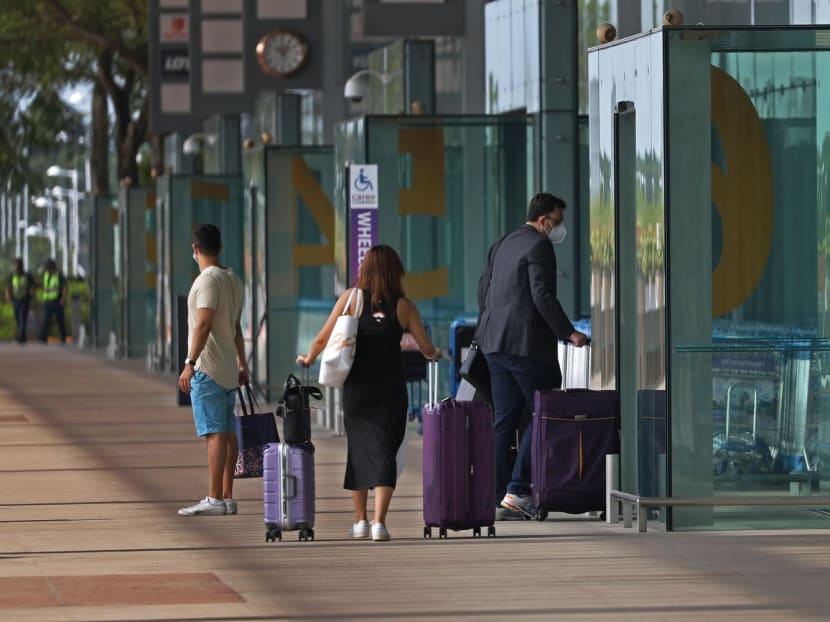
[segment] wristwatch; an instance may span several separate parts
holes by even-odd
[[[188,358],[186,358],[184,362],[184,364],[185,366],[190,365],[195,366],[196,361],[192,359]]]

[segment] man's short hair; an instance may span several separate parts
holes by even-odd
[[[530,200],[527,212],[527,221],[530,222],[536,221],[539,217],[552,213],[556,208],[566,209],[566,204],[564,200],[556,196],[549,193],[538,193]]]
[[[221,249],[221,233],[218,227],[212,224],[202,224],[195,229],[193,235],[193,245],[203,254],[210,257],[214,257],[218,256]]]

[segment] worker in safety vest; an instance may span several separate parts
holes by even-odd
[[[67,297],[67,286],[65,277],[58,272],[56,264],[52,258],[46,261],[41,287],[41,299],[43,307],[43,318],[38,339],[46,343],[52,317],[55,317],[62,342],[66,341],[66,332],[64,312],[64,307]]]
[[[9,276],[5,290],[5,300],[13,302],[14,315],[16,323],[16,341],[23,344],[26,340],[26,329],[29,307],[34,288],[34,280],[30,272],[25,271],[22,257],[15,259],[15,271]]]

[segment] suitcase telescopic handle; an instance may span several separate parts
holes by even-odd
[[[559,340],[559,345],[561,345],[563,355],[560,364],[560,371],[562,379],[561,389],[571,389],[572,387],[567,386],[569,377],[568,374],[569,369],[576,352],[576,347],[569,340]],[[589,337],[582,348],[585,348],[584,383],[584,388],[590,388],[591,358],[591,341]]]
[[[438,401],[438,385],[439,361],[427,361],[427,401],[430,406],[434,406]]]

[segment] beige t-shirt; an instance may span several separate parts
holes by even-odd
[[[188,349],[191,345],[193,332],[197,317],[197,308],[208,308],[214,310],[213,324],[205,346],[196,362],[196,368],[210,377],[215,382],[226,389],[232,389],[238,386],[238,367],[236,361],[236,347],[235,343],[236,323],[241,313],[243,301],[243,284],[230,268],[211,266],[202,271],[193,282],[188,298]]]

